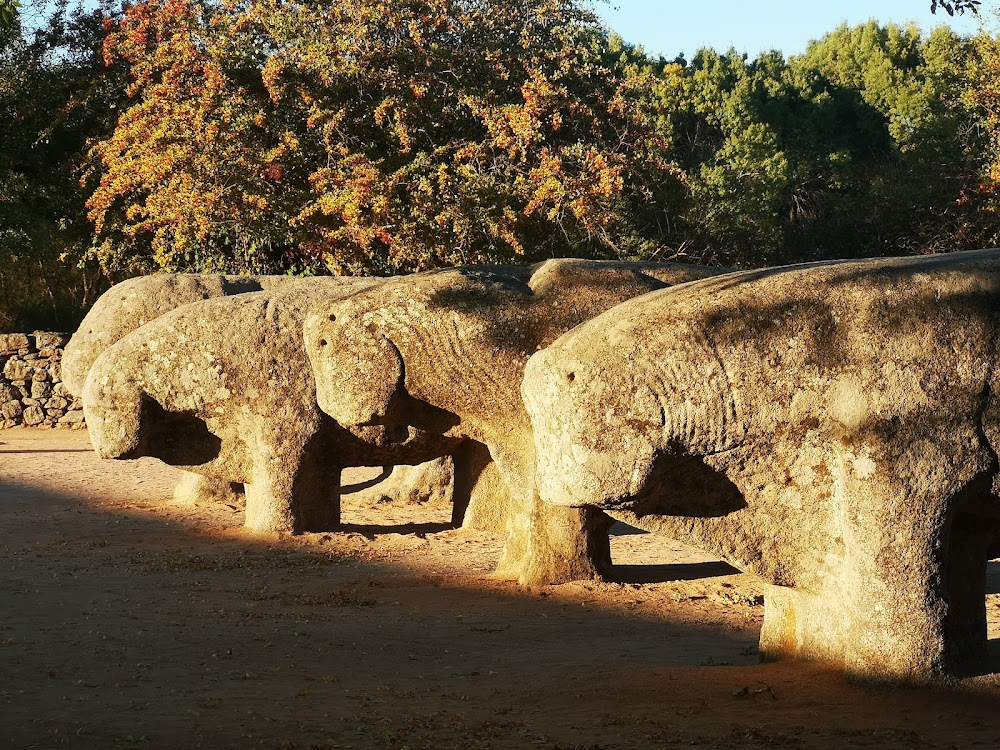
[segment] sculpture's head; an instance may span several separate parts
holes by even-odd
[[[617,507],[639,492],[653,463],[655,448],[662,432],[657,401],[648,389],[633,390],[616,366],[601,368],[600,363],[587,357],[567,356],[558,343],[534,355],[528,361],[522,386],[522,396],[531,417],[537,456],[537,488],[543,501],[562,505],[577,506],[589,504],[607,508]]]
[[[723,367],[701,336],[684,334],[681,325],[652,331],[639,319],[615,312],[633,305],[629,302],[571,331],[528,360],[521,392],[532,421],[537,459],[537,488],[543,501],[570,506],[592,505],[608,509],[623,508],[680,515],[712,515],[733,510],[734,489],[729,481],[702,463],[702,456],[732,447],[729,436],[735,418],[733,401]]]
[[[86,378],[81,395],[90,440],[95,450],[101,458],[114,459],[133,457],[140,445],[142,404],[142,395],[134,380],[117,364],[113,348],[97,357]]]
[[[404,363],[399,351],[387,335],[377,313],[378,308],[364,303],[365,296],[361,294],[358,298],[339,301],[308,317],[304,329],[305,344],[316,382],[317,402],[321,410],[344,426],[377,424],[384,420],[396,399],[404,393]]]

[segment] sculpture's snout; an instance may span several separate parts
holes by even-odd
[[[74,396],[80,396],[83,388],[86,372],[85,365],[80,362],[83,358],[81,352],[82,345],[79,343],[83,336],[74,334],[64,349],[61,369],[63,386]]]
[[[393,402],[403,388],[404,371],[402,357],[392,342],[372,326],[363,325],[349,315],[330,310],[322,314],[313,316],[307,320],[304,331],[306,347],[315,378],[317,403],[320,409],[344,426],[380,424],[385,419]]]
[[[596,366],[577,358],[563,357],[558,344],[536,354],[528,361],[522,386],[522,395],[532,421],[536,450],[536,483],[540,499],[551,504],[576,507],[588,505],[609,509],[622,506],[645,487],[654,456],[653,438],[660,430],[659,403],[648,393],[636,393],[622,409],[607,399],[608,394],[620,392],[615,380]]]
[[[140,441],[141,414],[137,404],[124,400],[108,404],[95,397],[87,397],[90,380],[84,390],[83,406],[90,439],[95,452],[103,459],[121,459],[134,458]]]

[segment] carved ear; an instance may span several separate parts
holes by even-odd
[[[305,326],[306,345],[316,380],[317,402],[321,410],[345,426],[375,424],[384,419],[396,397],[404,390],[404,363],[400,352],[388,337],[375,324],[363,325],[351,320],[340,320],[333,315],[311,317]]]

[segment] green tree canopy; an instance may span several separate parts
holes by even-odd
[[[0,0],[0,29],[8,29],[14,26],[15,21],[19,4],[18,0]]]
[[[82,309],[101,289],[102,281],[92,269],[77,266],[90,244],[91,228],[86,219],[86,192],[79,184],[89,139],[110,127],[108,114],[118,95],[116,84],[100,56],[104,12],[60,5],[32,34],[18,33],[0,52],[0,117],[4,123],[4,137],[0,146],[0,330],[46,326],[67,329],[73,326]]]
[[[978,156],[973,118],[961,102],[969,43],[943,27],[924,37],[916,29],[870,23],[854,27],[843,26],[811,44],[806,53],[786,61],[779,53],[767,53],[752,61],[735,51],[699,50],[686,65],[663,63],[652,90],[650,109],[658,114],[657,125],[686,179],[686,190],[677,205],[667,244],[698,260],[746,266],[824,258],[890,254],[969,247],[989,240],[993,231],[972,196],[976,189]]]

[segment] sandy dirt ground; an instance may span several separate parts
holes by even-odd
[[[276,750],[346,748],[538,748],[546,750],[617,750],[621,748],[1000,748],[1000,676],[984,674],[949,689],[888,689],[856,684],[822,665],[791,662],[759,664],[756,645],[763,611],[759,583],[711,557],[673,541],[619,528],[613,540],[614,580],[525,589],[489,577],[502,543],[499,537],[447,528],[450,509],[442,504],[396,505],[345,497],[345,528],[341,533],[262,537],[243,532],[240,509],[222,505],[187,506],[170,499],[177,472],[153,460],[102,462],[90,451],[86,433],[48,430],[0,430],[0,748],[272,748]],[[1000,564],[993,562],[987,595],[996,671],[1000,672]],[[372,471],[352,470],[346,481],[363,481]]]

